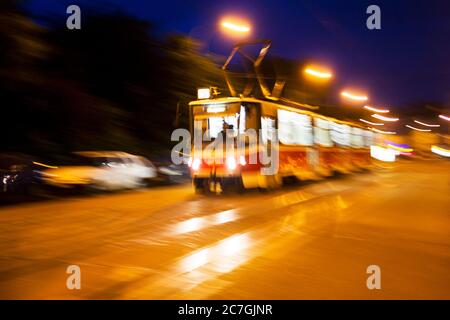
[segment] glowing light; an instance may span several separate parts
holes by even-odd
[[[399,120],[399,118],[393,118],[387,117],[380,115],[376,114],[372,114],[374,115],[370,115],[373,117],[380,120],[385,121],[394,122]]]
[[[182,222],[177,225],[176,229],[177,233],[182,234],[191,232],[196,231],[202,228],[204,223],[204,222],[202,218],[193,218]]]
[[[250,31],[250,27],[245,25],[239,25],[230,21],[224,21],[221,23],[222,27],[223,27],[230,30],[241,33],[247,33]]]
[[[383,123],[376,123],[368,121],[364,119],[358,119],[361,121],[368,124],[378,126],[382,126],[385,124]]]
[[[211,91],[210,88],[200,88],[198,89],[197,90],[197,96],[199,100],[202,99],[209,99],[211,95]]]
[[[368,128],[371,130],[378,133],[384,134],[388,134],[393,135],[397,133],[395,132],[389,131],[385,131],[374,128]]]
[[[434,146],[434,144],[431,148],[431,151],[434,153],[444,157],[450,157],[450,150],[448,150],[438,146]]]
[[[47,165],[42,163],[33,161],[33,164],[44,167],[53,169],[57,169],[59,167],[55,166]]]
[[[422,129],[414,127],[409,125],[405,125],[405,127],[410,128],[410,129],[422,132],[431,132],[431,130],[429,129]]]
[[[219,212],[219,213],[215,215],[215,224],[222,224],[236,220],[237,217],[234,211],[232,210],[226,210],[228,211]]]
[[[209,261],[209,249],[205,248],[188,256],[181,261],[181,271],[184,272],[189,272],[194,270],[202,266],[207,264]]]
[[[195,171],[199,170],[201,163],[200,159],[197,158],[193,160],[192,165],[193,166],[191,166],[194,171]]]
[[[316,70],[315,70],[312,68],[306,68],[304,72],[315,77],[316,77],[324,79],[328,79],[332,77],[332,74],[328,72],[324,72]]]
[[[386,109],[380,109],[369,106],[365,105],[367,106],[364,106],[365,109],[373,112],[380,113],[389,113],[390,111]]]
[[[240,165],[245,166],[247,163],[245,157],[246,156],[241,155],[239,159],[239,161]]]
[[[372,146],[371,145],[370,150],[371,157],[384,162],[395,162],[396,158],[396,152],[393,150],[385,148],[378,146]]]
[[[450,117],[442,115],[439,115],[439,118],[444,119],[442,120],[450,121]]]
[[[227,168],[230,170],[232,170],[236,169],[237,165],[236,160],[234,157],[228,157],[226,161]]]
[[[388,147],[395,150],[400,152],[401,153],[410,153],[414,151],[412,148],[407,148],[397,145],[389,143],[388,142]]]
[[[211,105],[207,107],[207,112],[210,113],[217,113],[224,112],[226,111],[226,107],[223,105]]]
[[[341,95],[349,99],[357,101],[367,101],[368,99],[368,97],[367,96],[363,96],[352,94],[346,91],[342,91],[344,92],[341,92]]]
[[[428,127],[440,127],[440,125],[436,124],[429,124],[415,120],[414,121],[415,123]]]

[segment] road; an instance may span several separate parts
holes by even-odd
[[[189,184],[80,198],[60,199],[0,208],[0,298],[5,299],[426,299],[450,299],[450,162],[432,160],[385,165],[370,173],[361,173],[287,188],[274,192],[263,193],[254,191],[239,195],[213,196],[195,196]],[[67,270],[68,265],[78,265],[81,271],[81,290],[66,289]],[[366,285],[368,275],[366,270],[369,265],[379,265],[381,272],[381,290],[369,290]]]

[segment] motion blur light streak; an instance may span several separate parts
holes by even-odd
[[[410,128],[410,129],[422,132],[431,132],[431,129],[422,129],[414,127],[409,125],[405,125],[405,127]]]
[[[436,154],[445,157],[450,157],[450,150],[448,150],[438,146],[434,146],[434,144],[431,148],[431,151]]]
[[[412,148],[401,146],[389,143],[388,142],[388,147],[398,151],[401,153],[410,153],[414,151]]]
[[[46,168],[55,169],[59,168],[57,166],[53,166],[45,164],[38,162],[33,161],[32,163],[39,166],[45,167]]]
[[[357,95],[350,93],[346,91],[344,91],[340,94],[343,96],[349,99],[357,101],[367,101],[369,97],[361,95]]]
[[[429,124],[415,120],[414,121],[415,123],[428,127],[440,127],[440,125],[436,124]]]
[[[312,68],[306,68],[304,72],[315,77],[326,79],[328,79],[332,77],[332,74],[328,72],[323,72],[316,70],[315,70]]]
[[[380,113],[389,113],[390,111],[386,109],[380,109],[369,106],[365,105],[367,106],[364,106],[365,109],[373,112]]]
[[[368,128],[371,130],[378,133],[385,134],[393,135],[397,133],[396,132],[390,131],[385,131],[374,128]]]
[[[371,125],[380,126],[384,126],[384,123],[377,123],[371,122],[367,120],[363,119],[359,119],[360,121]]]
[[[396,154],[394,150],[389,149],[378,146],[371,146],[370,151],[371,157],[378,160],[385,162],[395,162],[396,158]]]
[[[450,117],[443,115],[439,115],[439,118],[444,119],[442,120],[450,121]]]
[[[376,114],[372,114],[374,115],[370,115],[375,118],[383,121],[394,122],[399,120],[399,118],[393,118],[387,117],[380,115]]]

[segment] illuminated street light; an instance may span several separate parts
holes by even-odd
[[[367,120],[363,119],[359,119],[360,121],[371,125],[378,126],[382,126],[385,124],[383,123],[379,123],[371,122]]]
[[[238,34],[247,34],[249,33],[251,29],[249,25],[247,23],[240,21],[239,22],[234,20],[235,19],[223,19],[221,23],[222,28],[226,30],[231,31]]]
[[[380,115],[376,114],[372,114],[374,115],[370,115],[375,118],[383,121],[394,122],[399,120],[399,118],[393,118],[387,117]]]
[[[324,79],[328,79],[332,77],[333,75],[329,72],[324,71],[320,71],[312,67],[308,67],[303,71],[307,74],[313,76],[317,78]]]
[[[389,131],[385,131],[374,128],[368,128],[371,130],[378,133],[385,134],[394,135],[397,133],[395,132]]]
[[[429,124],[415,120],[414,121],[415,123],[428,127],[440,127],[440,125],[436,124]]]
[[[386,109],[380,109],[369,106],[365,105],[367,106],[364,106],[365,109],[373,112],[380,113],[389,113],[390,111]]]
[[[363,95],[357,95],[350,93],[346,91],[344,91],[340,93],[342,96],[351,100],[358,101],[367,101],[368,99],[368,97]]]
[[[439,118],[444,119],[442,120],[450,121],[450,117],[442,115],[439,115]]]
[[[416,131],[425,132],[431,132],[431,130],[429,129],[422,129],[414,127],[409,125],[405,125],[405,127],[409,128]]]

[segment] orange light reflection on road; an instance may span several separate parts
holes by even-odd
[[[183,234],[192,232],[197,231],[204,228],[216,225],[230,222],[235,220],[239,217],[234,210],[226,210],[228,211],[223,211],[216,214],[208,215],[208,216],[192,218],[178,223],[175,227],[175,234]]]
[[[180,261],[179,267],[183,273],[192,271],[204,267],[210,272],[225,273],[231,271],[241,264],[245,262],[249,257],[245,250],[249,248],[251,241],[250,236],[246,233],[242,234],[236,234],[225,239],[210,247],[205,248],[195,252],[187,256]]]

